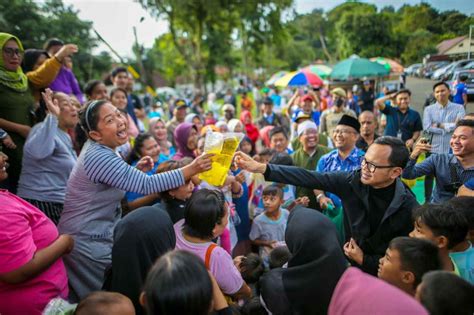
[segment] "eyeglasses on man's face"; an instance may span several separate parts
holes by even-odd
[[[355,133],[354,131],[346,129],[334,129],[333,132],[334,135],[340,134],[345,135],[353,133]]]
[[[368,161],[364,158],[363,158],[361,163],[361,167],[364,168],[365,166],[370,173],[374,173],[376,170],[377,169],[392,168],[395,166],[389,165],[377,165],[373,163]]]

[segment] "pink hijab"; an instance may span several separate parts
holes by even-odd
[[[383,315],[395,314],[428,315],[428,313],[422,305],[418,303],[415,299],[399,289],[379,279],[365,273],[354,267],[351,267],[344,272],[337,285],[332,297],[329,307],[328,315],[363,314],[385,314]]]

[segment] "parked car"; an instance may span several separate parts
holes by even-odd
[[[432,80],[441,80],[447,71],[449,71],[454,67],[454,63],[449,63],[451,64],[445,65],[445,66],[440,68],[435,71],[434,72],[431,77]]]
[[[466,84],[468,92],[468,100],[474,98],[474,69],[472,70],[459,70],[452,73],[446,82],[450,87],[452,93],[453,95],[456,91],[456,86],[459,82],[459,78],[462,76],[466,76],[467,77]]]
[[[417,64],[413,64],[408,67],[404,70],[407,75],[414,76],[415,71],[423,65],[420,63],[415,63]]]
[[[469,62],[469,63],[465,65],[463,69],[474,69],[474,61],[473,61]]]
[[[442,80],[448,80],[449,77],[457,71],[461,70],[468,64],[474,60],[471,59],[469,60],[461,60],[453,62],[453,66],[450,70],[445,72],[445,73],[441,79]]]
[[[435,71],[449,64],[449,62],[447,61],[439,61],[441,62],[432,63],[428,64],[428,65],[424,70],[423,76],[426,78],[431,78],[431,77]]]

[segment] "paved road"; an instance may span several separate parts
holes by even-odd
[[[424,110],[423,106],[426,98],[432,91],[432,86],[434,85],[435,81],[424,79],[409,77],[407,79],[407,88],[411,89],[412,95],[412,99],[411,103],[412,103],[411,107],[416,110],[422,115]],[[474,102],[470,102],[467,106],[467,113],[471,113],[474,112]]]

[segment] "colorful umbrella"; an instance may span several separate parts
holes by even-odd
[[[365,58],[353,57],[342,61],[335,65],[330,75],[330,79],[345,80],[349,80],[361,78],[366,77],[377,77],[384,76],[389,74],[389,70],[379,63],[373,62]]]
[[[288,71],[278,71],[269,78],[265,83],[265,85],[269,86],[274,85],[276,81],[288,73]]]
[[[317,86],[322,86],[323,82],[320,77],[313,73],[308,72],[304,71],[295,71],[287,74],[275,82],[275,86],[285,87],[288,86],[302,86],[306,85]]]
[[[330,74],[332,70],[329,66],[321,64],[317,64],[315,65],[310,65],[302,69],[303,71],[313,73],[317,75],[321,78],[323,79],[327,78]]]
[[[401,73],[404,71],[404,67],[399,63],[391,59],[382,57],[373,57],[375,58],[370,58],[371,61],[376,62],[385,66],[390,72],[395,73]]]

